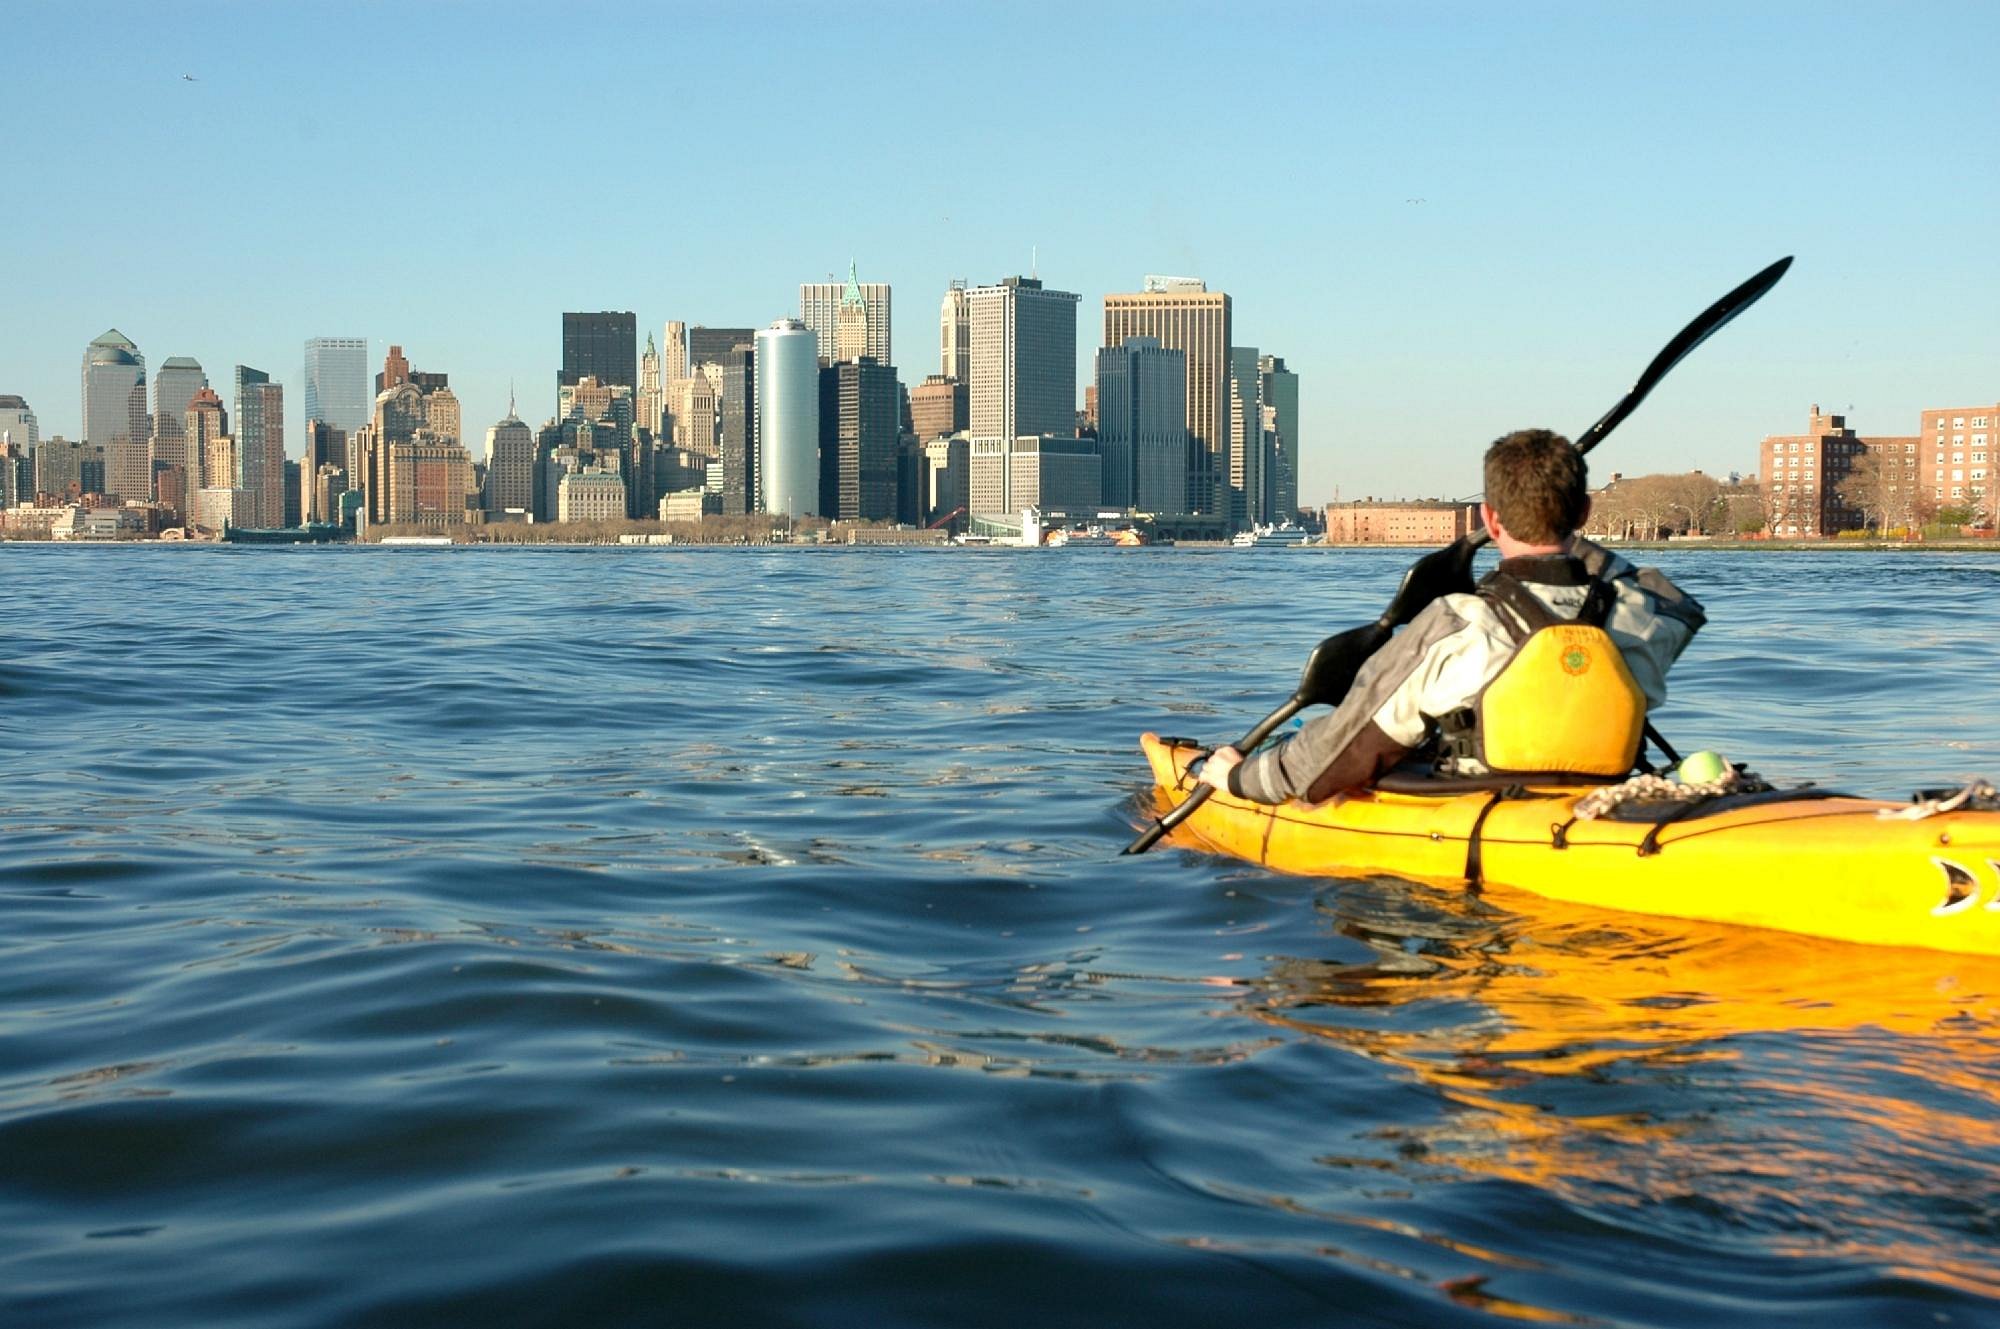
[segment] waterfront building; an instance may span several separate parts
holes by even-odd
[[[144,357],[130,340],[114,328],[107,331],[87,346],[82,370],[83,441],[105,450],[107,492],[129,501],[146,502],[152,498],[150,440],[146,394],[147,378]]]
[[[1186,356],[1181,350],[1164,347],[1156,336],[1128,336],[1120,346],[1099,349],[1096,364],[1097,437],[1103,464],[1102,501],[1108,507],[1131,508],[1145,512],[1176,514],[1186,512],[1189,437],[1186,422]]]
[[[1233,334],[1231,298],[1225,293],[1208,291],[1200,279],[1148,276],[1141,292],[1108,294],[1104,300],[1103,346],[1120,346],[1131,336],[1154,336],[1164,348],[1181,351],[1185,355],[1187,431],[1189,437],[1186,511],[1227,515],[1230,462],[1229,350]]]
[[[234,484],[251,495],[249,512],[237,514],[242,525],[269,528],[283,525],[285,508],[283,416],[283,389],[265,372],[238,364],[235,369],[236,437],[238,470]]]
[[[658,512],[660,521],[679,522],[697,522],[708,515],[721,515],[720,497],[698,486],[669,492],[660,501]]]
[[[349,486],[360,490],[368,522],[391,521],[388,496],[390,447],[413,439],[419,429],[427,431],[433,440],[446,439],[457,444],[462,436],[462,413],[455,395],[448,388],[448,374],[412,370],[400,347],[392,344],[377,382],[388,385],[377,392],[371,422],[356,434],[350,447]]]
[[[1864,439],[1846,424],[1844,415],[1825,413],[1814,403],[1804,435],[1768,436],[1760,442],[1760,474],[1764,479],[1767,529],[1771,535],[1796,538],[1832,537],[1845,530],[1862,528],[1868,514],[1844,491],[1856,465],[1870,452],[1876,453],[1886,472],[1885,483],[1916,485],[1917,438]]]
[[[488,429],[486,441],[486,478],[484,492],[484,508],[490,517],[510,511],[533,513],[536,438],[533,430],[517,417],[510,402],[510,415]]]
[[[2000,403],[1967,407],[1924,409],[1920,414],[1920,428],[1915,450],[1920,466],[1920,476],[1934,507],[1971,507],[1981,525],[1995,525],[1996,462],[2000,460]]]
[[[471,458],[458,440],[420,427],[410,438],[391,441],[384,449],[385,497],[383,521],[429,525],[457,525],[468,521],[467,496],[473,492]]]
[[[970,315],[969,427],[973,437],[1010,439],[1040,435],[1072,435],[1076,405],[1075,318],[1079,295],[1047,289],[1035,278],[1010,277],[995,285],[973,288],[967,292]]]
[[[103,447],[57,435],[41,441],[35,449],[33,457],[33,487],[37,496],[61,499],[102,492],[105,487],[105,456]]]
[[[640,358],[640,378],[637,396],[637,415],[639,426],[657,437],[664,437],[662,430],[662,417],[664,409],[664,389],[661,368],[661,358],[649,330],[645,349]]]
[[[1370,499],[1327,506],[1325,541],[1330,544],[1406,544],[1436,546],[1446,545],[1480,528],[1478,505],[1458,502],[1381,500]]]
[[[706,488],[711,457],[674,448],[662,448],[655,453],[653,493],[665,496],[686,490]]]
[[[1300,456],[1298,402],[1298,375],[1288,369],[1282,357],[1264,355],[1258,361],[1263,401],[1267,411],[1271,437],[1266,464],[1266,520],[1277,522],[1293,519],[1298,509],[1298,465]]]
[[[312,496],[311,508],[318,515],[311,520],[332,524],[345,524],[345,517],[343,499],[348,491],[347,472],[338,464],[328,463],[320,466],[309,482]]]
[[[236,527],[253,526],[257,524],[249,517],[252,498],[248,491],[234,487],[204,487],[195,491],[192,524],[204,530],[220,532]]]
[[[576,384],[586,376],[604,385],[620,385],[633,392],[638,384],[636,357],[636,318],[633,313],[604,311],[595,313],[565,312],[562,316],[562,367],[558,375],[558,388]]]
[[[869,355],[882,364],[891,364],[891,289],[889,283],[859,283],[853,261],[846,282],[805,283],[800,286],[800,321],[815,334],[820,366]]]
[[[1232,529],[1246,529],[1265,522],[1263,502],[1265,485],[1262,380],[1259,368],[1260,354],[1255,347],[1230,347],[1228,360],[1230,448],[1228,474],[1229,512]]]
[[[626,517],[627,489],[624,478],[615,471],[589,467],[564,474],[558,485],[558,520],[565,523],[613,520],[622,520]]]
[[[1025,508],[1093,508],[1102,504],[1102,463],[1097,440],[1065,436],[1031,436],[1008,439],[983,438],[973,434],[968,447],[968,505],[972,514],[1016,521]]]
[[[754,359],[756,412],[754,417],[758,511],[796,516],[824,514],[820,490],[821,405],[819,336],[802,321],[783,318],[755,334]]]
[[[971,372],[971,340],[970,307],[967,282],[953,279],[949,286],[940,309],[940,373],[962,384],[969,384]]]
[[[820,394],[819,482],[820,514],[845,521],[888,521],[896,519],[899,429],[896,375],[893,367],[865,357],[829,366],[819,372]]]
[[[303,407],[305,420],[322,422],[349,436],[370,421],[372,400],[366,367],[367,339],[355,337],[313,337],[304,342]]]
[[[15,444],[31,452],[39,442],[38,423],[37,417],[23,397],[12,394],[0,394],[0,435],[9,435]]]
[[[969,429],[969,392],[965,382],[939,374],[926,376],[921,384],[909,391],[911,431],[921,442]]]
[[[742,516],[754,512],[757,489],[755,435],[756,421],[755,372],[752,333],[712,363],[717,366],[718,438],[720,465],[711,469],[712,477],[718,469],[724,516]]]

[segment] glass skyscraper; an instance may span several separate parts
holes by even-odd
[[[595,377],[602,386],[618,385],[636,390],[638,386],[637,363],[636,317],[632,312],[606,312],[595,313],[565,312],[563,316],[563,362],[557,387],[575,386],[584,376]]]
[[[367,366],[367,339],[348,337],[314,337],[305,342],[304,379],[304,410],[306,422],[317,421],[339,428],[350,437],[371,420],[373,402]]]

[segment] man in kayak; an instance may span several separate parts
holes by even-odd
[[[1654,568],[1641,569],[1575,533],[1589,513],[1586,461],[1564,437],[1546,430],[1524,430],[1499,438],[1486,452],[1481,516],[1503,560],[1473,594],[1449,594],[1432,602],[1363,666],[1338,708],[1309,722],[1287,741],[1262,748],[1247,758],[1231,746],[1216,749],[1203,766],[1200,781],[1252,802],[1278,804],[1297,798],[1316,804],[1369,783],[1434,742],[1438,773],[1460,777],[1500,772],[1589,774],[1622,779],[1635,759],[1646,711],[1665,702],[1665,673],[1706,619],[1702,607]],[[1615,650],[1592,651],[1603,633]]]

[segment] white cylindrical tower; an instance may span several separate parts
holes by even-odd
[[[819,513],[819,370],[817,334],[796,319],[781,319],[755,334],[757,501],[759,511],[797,516]]]

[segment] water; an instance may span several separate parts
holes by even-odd
[[[0,1323],[45,1326],[545,1325],[1494,1324],[1496,1316],[1620,1326],[2000,1324],[2000,961],[1871,948],[1403,885],[1294,878],[1172,849],[1121,861],[1147,778],[1133,742],[1141,728],[1233,738],[1288,691],[1313,640],[1378,613],[1407,558],[1379,552],[76,549],[7,546],[0,561]],[[1663,560],[1714,618],[1676,674],[1665,731],[1790,776],[1887,796],[1999,767],[2000,558],[1691,552]]]

